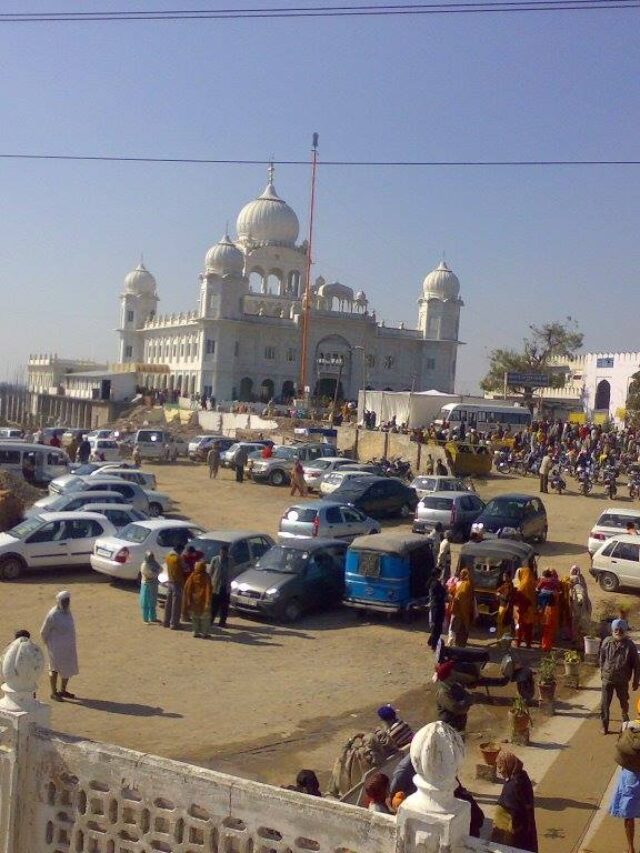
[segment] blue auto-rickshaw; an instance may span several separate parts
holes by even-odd
[[[422,535],[393,533],[381,533],[357,537],[351,544],[347,552],[345,567],[345,592],[343,603],[347,606],[366,611],[375,611],[390,614],[408,614],[427,605],[428,587],[434,567],[433,553],[430,541]]]

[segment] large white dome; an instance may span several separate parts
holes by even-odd
[[[297,215],[289,205],[279,197],[274,186],[271,174],[269,182],[263,193],[255,200],[245,205],[238,216],[236,226],[239,240],[250,240],[259,244],[266,243],[285,245],[294,245],[299,233],[299,223]]]
[[[137,267],[126,276],[124,282],[125,292],[140,295],[156,295],[156,281],[154,277],[146,268],[141,261]]]
[[[242,275],[244,268],[244,255],[230,239],[226,233],[223,238],[216,244],[209,249],[205,258],[205,272],[210,273],[214,273],[222,276],[227,275],[237,276]]]
[[[457,299],[459,295],[460,287],[459,279],[449,268],[443,259],[436,269],[429,273],[425,278],[423,282],[423,294],[425,298],[434,297],[445,300]]]

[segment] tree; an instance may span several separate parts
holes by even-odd
[[[541,326],[529,325],[530,335],[523,340],[523,351],[499,348],[492,350],[489,356],[489,371],[480,383],[482,390],[496,392],[504,390],[505,373],[511,372],[530,373],[541,373],[549,375],[549,387],[562,387],[565,382],[565,372],[560,365],[553,362],[560,358],[573,359],[583,343],[583,334],[579,331],[576,321],[567,316],[564,322],[555,321],[546,323]],[[533,388],[526,386],[509,386],[508,390],[521,397],[523,402],[531,409],[533,408]]]
[[[632,375],[628,388],[626,403],[626,408],[627,418],[635,422],[640,419],[640,370]]]

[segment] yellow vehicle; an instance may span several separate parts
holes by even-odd
[[[450,461],[453,474],[457,476],[487,476],[492,470],[492,455],[487,447],[474,445],[464,442],[449,441],[445,445],[445,450]]]

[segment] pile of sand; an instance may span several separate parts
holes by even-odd
[[[4,470],[0,469],[0,491],[8,493],[19,501],[24,507],[28,507],[43,496],[42,492],[30,484],[20,475],[16,475]]]

